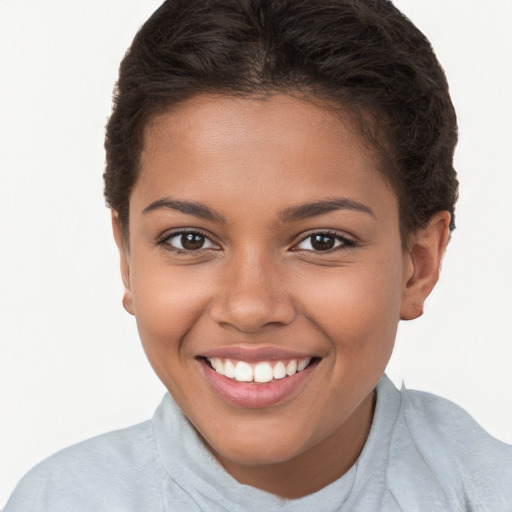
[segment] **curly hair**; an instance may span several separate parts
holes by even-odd
[[[378,157],[380,171],[397,194],[400,210],[400,228],[403,237],[424,226],[436,212],[448,210],[452,215],[452,230],[454,226],[454,206],[457,199],[458,182],[453,165],[453,154],[457,139],[457,123],[445,76],[428,40],[389,0],[167,0],[142,26],[122,61],[114,95],[114,106],[106,131],[105,197],[108,206],[117,211],[123,230],[127,230],[130,194],[137,180],[144,130],[152,116],[172,108],[190,97],[203,93],[250,96],[282,92],[323,101],[351,115],[360,133]]]

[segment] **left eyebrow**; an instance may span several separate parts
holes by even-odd
[[[144,215],[150,212],[161,209],[169,209],[192,215],[204,219],[223,223],[225,221],[224,217],[207,206],[205,204],[191,201],[175,200],[169,197],[155,201],[145,208],[142,213]]]
[[[281,222],[291,222],[313,217],[338,210],[350,210],[365,213],[375,217],[373,211],[367,206],[357,201],[345,198],[328,198],[330,199],[321,200],[290,207],[282,211],[280,215]]]

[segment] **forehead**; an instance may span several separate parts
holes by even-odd
[[[388,207],[396,208],[396,199],[378,169],[378,161],[358,134],[348,114],[330,109],[323,105],[282,94],[277,94],[263,98],[200,95],[183,103],[173,110],[154,117],[145,130],[139,180],[133,194],[144,197],[145,202],[155,201],[167,194],[207,202],[246,194],[246,202],[264,197],[267,202],[302,202],[315,198],[323,198],[340,192],[357,201],[372,200],[381,193],[388,196]]]

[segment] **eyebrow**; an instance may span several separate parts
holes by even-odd
[[[144,215],[153,211],[161,209],[169,209],[178,211],[186,214],[190,214],[202,219],[220,222],[224,223],[225,221],[224,217],[204,204],[192,201],[174,200],[169,197],[158,200],[152,203],[143,210],[142,214]]]
[[[373,211],[367,206],[357,201],[345,198],[328,198],[330,199],[321,200],[286,208],[280,215],[282,222],[291,222],[313,217],[334,211],[341,210],[350,210],[365,213],[375,217]]]
[[[280,220],[285,223],[306,219],[339,210],[349,210],[356,211],[368,214],[374,217],[373,211],[367,206],[357,201],[345,198],[330,198],[328,199],[311,202],[298,205],[287,208],[280,213]],[[177,200],[167,197],[153,202],[142,211],[143,215],[159,209],[169,209],[178,211],[186,214],[190,214],[203,219],[224,223],[225,219],[222,215],[202,203],[191,201]]]

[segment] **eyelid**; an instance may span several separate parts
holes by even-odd
[[[330,229],[316,229],[300,235],[299,239],[292,246],[291,251],[303,251],[312,252],[320,254],[324,253],[327,254],[340,250],[345,250],[357,247],[358,243],[354,238],[344,233],[343,234],[337,231]],[[315,235],[324,235],[333,236],[339,244],[330,249],[325,250],[303,249],[297,248],[298,245]]]
[[[156,241],[156,245],[170,251],[183,254],[199,253],[206,250],[217,250],[222,249],[220,245],[211,234],[199,228],[178,228],[166,232],[158,237]],[[214,247],[201,248],[194,251],[190,250],[182,249],[172,246],[169,242],[170,239],[191,233],[194,234],[198,234],[202,236],[211,243]]]
[[[166,232],[158,237],[155,243],[166,250],[178,253],[185,253],[190,254],[195,253],[199,253],[206,250],[219,250],[222,248],[213,235],[200,228],[192,228],[178,228]],[[331,253],[339,250],[355,248],[358,244],[357,240],[353,237],[344,233],[330,229],[315,229],[301,234],[292,245],[290,249],[293,252],[298,251],[302,251],[318,253]],[[170,239],[191,233],[198,234],[205,237],[214,247],[209,247],[192,250],[181,249],[173,246],[169,243]],[[303,249],[297,248],[298,245],[315,235],[325,235],[332,236],[339,243],[330,249],[324,250]]]

